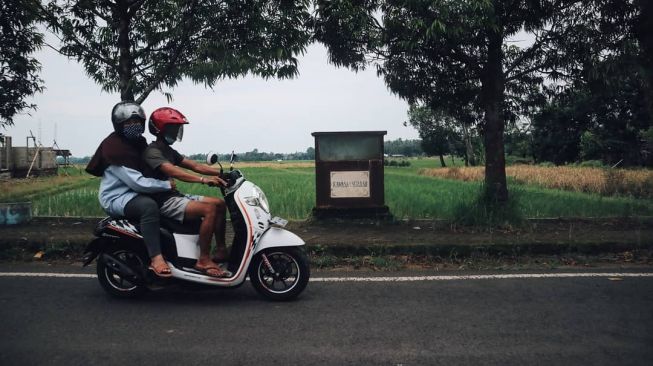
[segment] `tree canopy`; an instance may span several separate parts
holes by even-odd
[[[221,78],[233,78],[251,73],[265,78],[272,77],[287,78],[297,75],[297,55],[303,52],[310,39],[307,23],[309,18],[308,1],[266,0],[167,0],[163,1],[141,0],[109,0],[97,1],[83,0],[62,2],[53,0],[41,6],[42,19],[61,40],[60,53],[81,62],[89,76],[107,91],[120,93],[122,99],[142,103],[153,90],[163,91],[170,98],[169,88],[173,88],[183,77],[210,87]]]
[[[0,18],[0,126],[12,125],[15,115],[37,107],[25,99],[43,90],[43,83],[38,74],[40,70],[40,64],[31,54],[42,46],[43,36],[35,27],[36,13],[32,3],[28,0],[4,0],[2,10],[3,14]]]

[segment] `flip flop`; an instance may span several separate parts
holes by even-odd
[[[163,268],[159,268],[159,270],[158,270],[154,267],[151,264],[148,269],[154,273],[157,277],[164,278],[168,278],[172,277],[171,269],[170,268],[166,266]]]
[[[232,276],[232,273],[219,267],[215,266],[203,267],[205,268],[194,266],[194,269],[199,272],[200,272],[205,275],[212,277],[219,278],[227,278]],[[214,271],[219,271],[219,273],[217,274],[212,274],[208,272],[213,270]]]

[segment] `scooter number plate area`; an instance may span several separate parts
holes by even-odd
[[[274,217],[269,220],[269,221],[271,224],[276,225],[281,227],[285,227],[287,225],[288,221],[279,217]]]

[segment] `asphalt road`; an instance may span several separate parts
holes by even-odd
[[[192,292],[168,289],[135,301],[108,298],[94,278],[0,277],[0,365],[252,365],[372,364],[377,365],[653,365],[653,277],[625,277],[620,282],[605,278],[528,278],[395,282],[312,282],[297,302],[273,303],[260,299],[248,283],[239,289]],[[0,272],[27,271],[93,273],[70,267],[13,266],[0,264]],[[384,276],[407,275],[402,272],[380,274]],[[314,277],[344,275],[314,273]],[[347,276],[369,276],[369,273],[347,274]]]

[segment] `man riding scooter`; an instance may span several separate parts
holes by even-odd
[[[226,259],[225,231],[226,219],[226,206],[224,200],[216,197],[185,195],[175,191],[152,195],[159,204],[162,215],[182,223],[186,220],[202,218],[199,235],[200,255],[194,269],[212,277],[230,277],[231,273],[221,268],[215,261],[221,261]],[[166,180],[172,178],[191,183],[198,183],[213,186],[225,186],[226,182],[218,177],[220,171],[186,158],[170,146],[176,141],[181,141],[183,136],[183,125],[188,123],[186,117],[175,109],[164,107],[156,110],[151,114],[148,126],[150,131],[157,139],[146,148],[143,157],[145,161],[154,171],[154,178]],[[216,257],[211,260],[210,253],[211,235],[215,235],[216,245]],[[202,175],[192,174],[180,168],[185,168]]]

